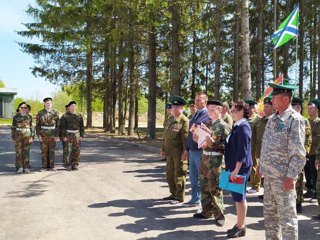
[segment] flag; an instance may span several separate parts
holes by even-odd
[[[300,5],[296,4],[294,9],[291,13],[280,26],[277,31],[273,33],[272,38],[272,39],[274,45],[274,49],[281,46],[286,43],[293,38],[298,36],[299,32],[298,28],[299,18],[299,6]]]

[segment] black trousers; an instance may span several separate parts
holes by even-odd
[[[304,168],[305,173],[306,183],[305,185],[307,189],[313,191],[314,193],[316,189],[317,175],[317,171],[315,167],[315,165],[316,155],[310,155],[306,157],[308,158],[307,159],[306,164]]]

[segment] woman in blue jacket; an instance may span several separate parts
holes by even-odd
[[[249,116],[249,106],[243,101],[238,101],[233,104],[231,111],[231,116],[234,120],[234,124],[232,130],[226,140],[225,158],[226,170],[231,173],[230,178],[231,182],[235,179],[235,175],[243,175],[247,176],[247,180],[249,178],[252,166],[251,149],[251,129],[249,124],[247,120]],[[235,192],[231,192],[233,200],[236,202],[237,220],[237,224],[231,229],[227,231],[229,238],[233,238],[238,237],[245,236],[246,232],[245,224],[245,220],[247,209],[246,194],[240,194]]]

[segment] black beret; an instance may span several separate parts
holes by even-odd
[[[265,97],[263,101],[265,103],[263,104],[268,104],[272,105],[271,99],[273,98],[271,97],[267,96],[269,97]]]
[[[311,104],[315,105],[320,111],[320,101],[316,99],[312,99],[313,100],[309,100],[311,101],[307,104],[309,105],[313,105]]]
[[[221,101],[217,100],[208,100],[207,103],[207,105],[212,105],[223,106],[223,103]]]
[[[245,100],[245,103],[249,105],[249,106],[253,106],[257,104],[257,102],[253,100],[249,99]]]
[[[69,106],[73,104],[77,105],[78,104],[74,101],[70,101],[68,105]]]
[[[167,101],[165,108],[168,109],[172,109],[172,103],[168,102]]]
[[[293,97],[292,102],[292,106],[298,105],[302,106],[303,100],[299,98],[295,97]]]
[[[52,98],[51,97],[47,97],[43,99],[43,102],[52,101]]]
[[[190,99],[188,102],[188,105],[194,105],[195,103],[194,99]]]

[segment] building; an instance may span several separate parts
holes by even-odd
[[[0,88],[0,118],[5,118],[9,119],[12,118],[15,112],[14,105],[14,97],[17,93],[16,89],[2,88]]]

